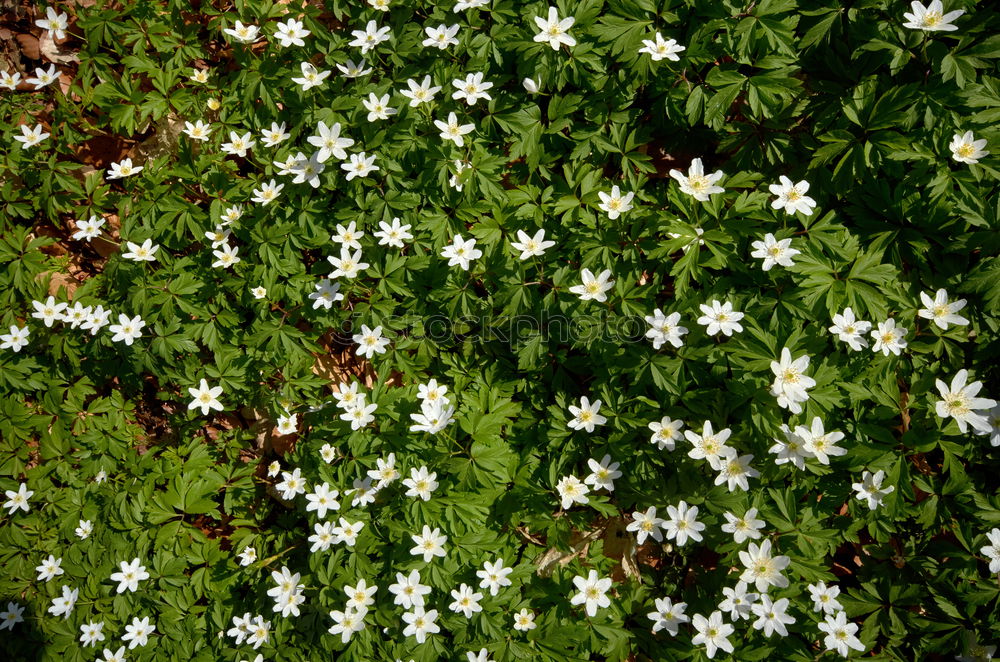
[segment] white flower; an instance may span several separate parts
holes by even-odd
[[[675,442],[683,438],[681,431],[684,425],[683,421],[679,420],[672,420],[669,416],[665,416],[659,421],[650,422],[647,426],[653,433],[650,439],[650,443],[655,444],[659,450],[666,450],[673,451],[675,448]]]
[[[752,624],[754,629],[763,631],[764,637],[769,637],[775,632],[784,637],[789,635],[785,625],[795,623],[796,619],[786,613],[789,605],[789,600],[784,598],[774,601],[766,594],[760,596],[760,602],[752,606],[752,611],[759,618]]]
[[[246,157],[247,151],[255,145],[255,141],[252,137],[251,131],[245,132],[241,137],[236,131],[231,131],[229,135],[230,142],[223,143],[220,147],[222,152],[231,155],[235,155],[241,157]]]
[[[334,624],[328,630],[329,634],[340,635],[342,643],[348,643],[355,632],[360,632],[365,628],[364,617],[367,613],[367,609],[358,611],[347,607],[344,611],[332,610],[328,613]]]
[[[313,310],[322,307],[327,310],[331,309],[333,303],[344,299],[344,295],[339,292],[340,283],[329,280],[322,280],[314,286],[316,291],[309,294],[308,298],[313,300]]]
[[[977,430],[978,434],[988,435],[991,446],[995,447],[1000,446],[1000,403],[990,409],[987,413],[987,429],[981,430]]]
[[[508,567],[504,567],[503,559],[499,558],[495,563],[484,562],[483,569],[476,571],[476,575],[481,579],[480,588],[489,590],[491,596],[496,596],[502,587],[510,586],[512,583],[508,576],[513,572],[513,568]]]
[[[601,201],[599,208],[608,214],[609,219],[617,219],[620,215],[629,211],[633,208],[631,202],[634,197],[634,192],[629,192],[622,196],[618,185],[613,185],[610,194],[601,191],[597,193]]]
[[[35,90],[39,90],[51,84],[59,79],[59,73],[54,64],[50,64],[49,69],[45,70],[40,68],[35,68],[35,77],[30,77],[25,80],[26,83],[34,85]]]
[[[320,176],[324,171],[326,166],[320,161],[315,153],[307,159],[303,153],[299,152],[296,156],[294,165],[289,169],[290,173],[294,175],[293,183],[308,183],[314,188],[318,188],[320,184]]]
[[[439,120],[434,120],[434,124],[440,131],[440,137],[444,140],[452,140],[459,148],[464,145],[464,136],[475,129],[475,124],[469,124],[459,125],[456,113],[450,112],[446,123]]]
[[[362,250],[355,251],[353,254],[346,248],[341,248],[340,257],[337,258],[330,256],[326,258],[335,269],[327,277],[333,279],[340,277],[351,279],[357,277],[360,272],[365,270],[370,266],[367,262],[362,262]]]
[[[412,239],[413,235],[409,233],[410,224],[401,225],[399,217],[394,217],[390,225],[381,220],[379,223],[380,230],[372,233],[374,237],[379,239],[379,245],[386,245],[398,248],[403,248],[406,241]]]
[[[294,413],[289,415],[284,415],[278,416],[276,423],[277,433],[280,435],[286,435],[294,433],[297,431],[297,417]]]
[[[142,329],[146,324],[138,315],[133,318],[129,318],[126,314],[119,314],[118,319],[118,324],[109,325],[109,331],[113,333],[112,342],[116,342],[123,341],[127,346],[131,346],[135,340],[142,336]]]
[[[583,480],[587,484],[593,486],[594,491],[604,489],[610,492],[614,491],[614,480],[622,476],[622,472],[618,470],[620,463],[616,462],[611,462],[611,456],[606,454],[599,463],[592,458],[588,459],[588,463],[591,473]]]
[[[128,251],[122,254],[122,258],[134,261],[154,261],[157,259],[155,254],[158,250],[159,246],[152,243],[151,239],[147,239],[140,245],[126,240]]]
[[[224,33],[231,36],[237,41],[241,43],[252,43],[256,40],[259,33],[259,27],[255,25],[244,25],[241,21],[237,20],[233,28],[223,30]]]
[[[665,40],[659,32],[655,32],[653,40],[642,40],[644,47],[638,50],[640,54],[645,53],[650,55],[652,61],[659,61],[665,58],[674,61],[679,61],[679,53],[687,48],[679,45],[674,39]]]
[[[292,573],[286,566],[282,566],[281,571],[272,571],[271,576],[276,585],[267,591],[268,596],[276,598],[283,595],[290,595],[301,591],[305,588],[300,582],[301,577],[300,573]]]
[[[933,300],[926,292],[920,292],[920,298],[925,308],[918,310],[918,316],[925,319],[929,319],[942,330],[946,330],[949,324],[964,326],[969,324],[969,320],[956,313],[965,307],[966,299],[960,299],[954,302],[948,302],[948,292],[944,289],[938,289]]]
[[[725,587],[722,589],[725,598],[719,605],[720,610],[727,613],[734,622],[749,617],[754,602],[760,597],[758,593],[747,592],[748,587],[746,583],[740,580],[734,588]]]
[[[207,83],[209,78],[209,74],[208,70],[193,68],[190,77],[189,77],[192,82],[202,84]]]
[[[749,508],[741,518],[728,511],[723,514],[728,522],[720,527],[723,532],[730,533],[734,536],[734,540],[737,544],[741,544],[748,539],[758,539],[763,535],[759,532],[765,525],[765,521],[757,519],[758,512],[757,508]]]
[[[431,587],[420,583],[420,575],[416,569],[410,571],[409,576],[396,572],[397,583],[389,586],[389,590],[394,596],[394,604],[401,606],[405,609],[410,609],[415,606],[424,606],[424,596],[431,592]],[[472,599],[476,601],[482,597],[480,593],[478,597]],[[452,611],[457,611],[453,605]],[[452,591],[454,597],[456,592]]]
[[[763,259],[762,269],[767,272],[776,264],[785,267],[793,266],[794,262],[791,258],[801,253],[798,249],[791,248],[791,237],[778,241],[772,233],[767,233],[762,241],[752,241],[752,246],[755,250],[751,253],[751,257]]]
[[[44,29],[52,33],[52,37],[56,40],[66,39],[65,31],[68,26],[68,15],[64,12],[58,12],[51,6],[46,8],[46,19],[35,20],[35,25]]]
[[[429,526],[424,525],[421,534],[410,535],[415,546],[409,550],[411,555],[418,556],[422,555],[424,562],[429,562],[435,557],[444,557],[446,554],[443,544],[447,542],[447,536],[442,535],[439,528],[434,528],[432,531]]]
[[[458,1],[453,9],[454,12],[466,11],[465,10],[483,7],[488,4],[490,0],[458,0]]]
[[[926,8],[918,1],[911,2],[912,13],[904,12],[903,16],[907,20],[902,26],[912,29],[927,31],[954,31],[959,29],[950,22],[964,14],[965,10],[955,10],[944,14],[942,0],[932,0]]]
[[[185,122],[185,129],[182,131],[189,136],[192,140],[203,141],[207,141],[211,132],[211,125],[198,120],[193,124],[189,122]]]
[[[515,631],[527,632],[528,631],[536,628],[537,624],[534,622],[535,618],[535,614],[527,609],[523,607],[519,612],[514,615],[514,620],[513,627]]]
[[[987,140],[983,139],[975,140],[974,135],[972,131],[966,131],[963,135],[954,134],[952,141],[949,145],[953,160],[968,164],[977,164],[978,160],[990,154],[990,152],[983,149],[987,144]]]
[[[712,300],[711,305],[698,304],[703,315],[697,319],[697,323],[706,326],[706,334],[711,335],[717,335],[720,331],[728,337],[735,332],[743,332],[743,327],[739,322],[744,316],[743,312],[733,311],[733,304],[727,301],[723,305],[717,300]]]
[[[391,32],[389,27],[378,28],[376,21],[372,20],[367,23],[365,30],[352,30],[353,41],[349,42],[348,46],[355,47],[360,47],[363,55],[366,54],[376,46],[381,43],[388,40]]]
[[[978,381],[967,384],[968,370],[962,369],[956,373],[949,387],[940,379],[936,380],[936,386],[942,398],[936,404],[936,414],[942,418],[954,417],[963,435],[966,431],[969,424],[979,433],[989,433],[991,429],[990,423],[986,416],[977,412],[977,410],[987,410],[998,405],[997,401],[991,399],[976,397],[982,387],[982,382]]]
[[[705,524],[697,521],[696,517],[699,510],[697,506],[689,506],[683,499],[675,506],[667,505],[667,513],[668,517],[661,526],[665,529],[667,539],[676,541],[678,546],[684,546],[689,539],[699,542],[703,539],[701,533],[705,528]]]
[[[75,535],[81,539],[85,539],[89,537],[93,529],[92,524],[90,520],[79,520],[78,526],[74,531]]]
[[[771,556],[771,540],[764,540],[759,546],[755,543],[749,543],[748,550],[739,552],[739,557],[745,568],[739,580],[749,583],[753,582],[759,592],[766,592],[771,585],[780,588],[788,587],[788,579],[780,572],[789,566],[790,560],[788,556]]]
[[[442,50],[446,49],[449,45],[458,45],[459,41],[455,38],[461,28],[459,24],[448,26],[441,24],[437,28],[429,27],[423,28],[427,37],[421,44],[425,47],[436,47]]]
[[[340,136],[341,128],[340,123],[335,123],[329,127],[324,122],[319,122],[317,128],[317,134],[306,139],[309,144],[320,148],[316,155],[317,160],[324,162],[332,156],[341,160],[348,159],[345,149],[354,145],[355,140]]]
[[[575,18],[569,17],[559,20],[557,7],[549,6],[547,20],[535,15],[534,22],[541,31],[533,37],[535,42],[548,42],[553,50],[559,50],[563,44],[571,47],[576,45],[576,40],[568,34],[568,30],[575,22]]]
[[[356,78],[371,73],[372,69],[370,67],[366,69],[366,63],[363,58],[359,63],[355,64],[352,60],[347,60],[345,64],[337,64],[336,66],[346,78]]]
[[[386,348],[390,343],[390,339],[382,337],[382,326],[377,326],[373,329],[369,329],[366,325],[362,324],[362,333],[353,335],[354,342],[358,344],[357,354],[370,359],[376,354],[385,354]]]
[[[645,336],[652,340],[654,349],[659,349],[664,343],[668,342],[677,349],[683,345],[682,336],[688,333],[688,328],[679,325],[680,319],[680,314],[675,312],[666,317],[658,307],[651,316],[645,316],[645,321],[651,328],[646,331]]]
[[[580,402],[580,406],[570,405],[568,408],[573,417],[567,424],[569,428],[577,430],[582,429],[591,434],[597,425],[602,425],[607,422],[607,418],[599,414],[600,409],[602,404],[601,400],[595,400],[592,404],[587,396],[582,396]]]
[[[417,107],[423,103],[433,101],[435,95],[441,90],[441,86],[432,86],[432,80],[430,75],[425,75],[423,81],[418,85],[414,79],[407,79],[408,90],[400,90],[400,94],[410,100],[409,107]]]
[[[225,210],[221,216],[220,222],[224,225],[228,225],[240,219],[243,213],[242,209],[240,205],[233,205]]]
[[[336,543],[343,543],[352,548],[356,543],[357,537],[365,525],[362,521],[351,523],[340,517],[338,526],[334,527],[333,532],[336,537]]]
[[[733,633],[735,629],[732,625],[723,622],[722,613],[718,611],[713,611],[708,618],[699,614],[693,615],[692,624],[697,633],[692,639],[692,645],[705,645],[707,655],[711,660],[719,649],[727,653],[732,653],[734,649],[733,645],[727,637]]]
[[[844,657],[848,657],[850,649],[864,651],[865,647],[855,635],[858,629],[858,625],[847,621],[847,617],[845,611],[840,611],[833,615],[827,615],[825,621],[817,625],[818,629],[828,634],[824,639],[824,644],[827,650],[835,651]],[[939,5],[939,0],[933,0]],[[913,5],[919,5],[915,1]]]
[[[858,483],[852,483],[852,489],[857,492],[856,499],[866,501],[870,510],[874,510],[882,504],[884,498],[895,490],[895,486],[882,487],[882,483],[885,477],[885,473],[882,469],[873,474],[868,471],[864,471],[862,475],[862,482]]]
[[[150,575],[142,565],[139,558],[135,558],[129,563],[123,561],[119,563],[120,568],[120,572],[112,573],[110,577],[111,581],[119,583],[115,592],[120,594],[126,591],[135,592],[138,588],[138,582],[149,579]]]
[[[440,632],[440,628],[435,622],[438,615],[436,610],[425,611],[423,607],[417,606],[411,612],[407,612],[402,615],[402,619],[406,624],[403,633],[405,637],[414,636],[418,644],[423,644],[426,640],[427,634],[432,634]]]
[[[530,94],[538,94],[539,90],[539,86],[537,82],[531,78],[526,77],[522,81],[522,85],[526,91]]]
[[[377,468],[367,472],[367,475],[373,480],[378,480],[375,490],[380,490],[386,487],[399,478],[399,472],[395,466],[396,460],[395,453],[389,453],[388,458],[377,458],[376,462]]]
[[[815,200],[805,195],[810,187],[809,182],[802,180],[795,184],[787,177],[782,174],[779,178],[780,184],[773,184],[769,185],[770,192],[778,197],[770,203],[773,209],[783,209],[790,214],[800,212],[807,216],[811,216],[816,205]]]
[[[274,147],[290,137],[290,134],[286,132],[286,125],[283,121],[280,125],[275,122],[272,122],[270,129],[266,129],[261,132],[262,141],[265,147]]]
[[[51,134],[47,133],[43,133],[43,126],[39,124],[30,129],[27,125],[20,125],[19,128],[22,134],[21,136],[13,136],[14,140],[22,143],[25,150],[38,144],[50,136]]]
[[[896,355],[900,355],[901,350],[907,346],[907,342],[903,338],[907,333],[907,329],[902,327],[896,327],[894,319],[889,319],[884,322],[879,323],[877,330],[871,331],[870,335],[875,342],[872,347],[873,352],[882,352],[886,357],[891,352]]]
[[[835,586],[827,587],[826,583],[821,581],[816,584],[810,584],[807,586],[810,596],[814,603],[814,611],[826,614],[833,614],[843,609],[842,606],[836,598],[840,593],[839,587]]]
[[[10,90],[16,90],[21,80],[21,74],[17,72],[2,71],[0,74],[0,87]],[[0,629],[3,629],[4,622],[0,621]]]
[[[442,248],[441,253],[441,257],[448,258],[448,266],[459,266],[464,270],[468,271],[471,261],[480,258],[483,254],[481,250],[475,248],[476,238],[471,238],[465,241],[460,235],[456,234],[453,239],[453,243]]]
[[[366,404],[362,397],[353,407],[346,409],[344,413],[340,415],[340,419],[351,423],[351,430],[358,430],[363,428],[375,420],[373,412],[377,410],[377,403]]]
[[[303,23],[293,18],[289,18],[286,22],[277,22],[275,36],[279,41],[282,47],[298,46],[301,47],[305,45],[304,38],[309,36],[311,32],[305,28]]]
[[[136,175],[144,169],[143,166],[133,166],[131,158],[126,158],[117,163],[113,162],[106,175],[107,179],[116,179]]]
[[[526,260],[534,256],[540,256],[544,254],[545,250],[555,245],[555,241],[545,241],[545,229],[540,229],[535,232],[534,236],[530,236],[522,230],[517,230],[518,241],[511,244],[514,249],[521,252],[520,256],[520,260]]]
[[[609,578],[601,578],[595,570],[591,569],[587,577],[579,576],[573,577],[573,582],[578,592],[571,597],[570,605],[584,604],[586,613],[590,617],[594,617],[598,609],[610,606],[610,600],[606,594],[611,587],[613,581]]]
[[[863,336],[871,330],[871,323],[866,321],[856,319],[855,314],[851,308],[847,306],[841,314],[835,314],[832,319],[834,325],[828,328],[830,333],[837,335],[839,340],[847,343],[852,350],[859,351],[868,346],[868,342]]]
[[[713,470],[719,471],[723,466],[724,462],[737,456],[736,450],[725,443],[731,435],[731,430],[726,428],[714,433],[712,422],[706,420],[700,435],[691,430],[687,430],[684,434],[687,439],[694,447],[687,455],[693,459],[706,459]]]
[[[13,630],[13,626],[24,621],[23,617],[24,607],[12,602],[8,602],[5,610],[0,612],[0,631],[7,629]]]
[[[336,447],[326,442],[320,449],[320,457],[328,464],[338,457],[339,451]]]
[[[731,493],[737,486],[746,491],[749,489],[748,478],[759,477],[760,473],[749,465],[754,456],[749,454],[740,456],[732,456],[722,461],[719,473],[715,480],[715,485],[727,484],[727,488]]]
[[[468,105],[473,105],[480,99],[492,100],[492,98],[486,90],[493,88],[493,82],[483,82],[484,73],[480,72],[476,72],[467,75],[465,80],[457,79],[453,79],[453,85],[457,90],[452,94],[452,99],[464,99]]]
[[[360,612],[367,612],[370,605],[374,604],[374,595],[378,589],[377,585],[368,586],[364,579],[360,579],[355,586],[346,585],[343,590],[348,598],[346,606],[351,609]]]
[[[586,495],[590,492],[589,487],[575,476],[570,475],[562,478],[557,483],[556,488],[561,500],[561,508],[565,510],[573,506],[574,503],[585,504],[589,503],[589,499]]]
[[[54,577],[65,573],[61,566],[62,558],[57,559],[50,554],[47,559],[43,560],[41,564],[35,568],[38,573],[38,581],[43,581],[47,582]]]
[[[253,189],[254,196],[251,201],[266,205],[276,199],[284,187],[284,184],[277,184],[273,178],[267,183],[261,185],[259,189]]]
[[[347,172],[346,179],[349,181],[357,177],[365,177],[371,172],[381,170],[378,166],[374,165],[376,155],[367,156],[365,152],[361,152],[356,154],[351,154],[349,158],[350,162],[341,164],[341,168]]]
[[[337,542],[337,537],[334,531],[334,525],[330,522],[322,522],[314,525],[314,534],[309,536],[307,540],[312,544],[310,548],[310,553],[315,553],[318,551],[327,551],[331,546]]]
[[[228,268],[242,261],[238,256],[239,247],[231,246],[227,243],[221,245],[220,250],[213,250],[213,254],[216,259],[211,266],[214,268]]]
[[[771,394],[777,398],[778,405],[789,410],[795,414],[801,413],[800,403],[805,402],[810,398],[806,390],[816,385],[815,380],[804,374],[809,364],[810,358],[807,354],[793,360],[789,349],[786,347],[782,349],[779,361],[772,361],[770,367],[775,377],[771,387]]]
[[[11,349],[15,352],[19,352],[22,348],[28,344],[28,339],[30,332],[27,326],[20,328],[12,324],[9,328],[9,333],[0,335],[0,349]]]
[[[306,91],[314,87],[321,85],[332,73],[328,70],[320,70],[312,64],[308,62],[300,62],[301,77],[292,77],[291,81],[301,86],[302,91]]]
[[[106,310],[101,305],[97,305],[94,309],[87,317],[86,321],[81,324],[81,329],[90,331],[92,335],[96,335],[98,331],[109,323],[109,318],[112,311]]]
[[[398,112],[396,109],[389,106],[390,99],[390,95],[386,94],[381,97],[377,97],[374,93],[369,93],[368,99],[362,99],[362,103],[369,112],[366,119],[370,122],[378,120],[387,120],[391,116]]]
[[[247,639],[247,644],[251,644],[255,650],[265,643],[269,642],[270,621],[263,621],[263,617],[258,615],[254,619],[249,626],[250,633]]]
[[[54,297],[50,295],[45,302],[37,301],[32,301],[32,305],[35,310],[32,314],[32,318],[39,319],[44,323],[46,327],[52,327],[54,321],[63,321],[63,312],[69,304],[65,302],[56,302]]]
[[[133,617],[132,623],[125,626],[126,634],[122,636],[122,642],[128,642],[130,651],[138,646],[145,646],[148,642],[148,638],[156,629],[155,624],[150,622],[150,617],[145,617],[141,619],[137,617]]]
[[[410,431],[417,432],[427,432],[431,434],[435,434],[445,428],[452,420],[456,408],[446,406],[446,401],[434,402],[425,401],[421,403],[421,414],[411,414],[411,418],[416,424],[410,427]]]
[[[339,491],[335,489],[331,490],[329,484],[324,482],[314,487],[313,492],[306,495],[307,504],[306,509],[307,512],[315,511],[317,515],[320,519],[325,519],[327,515],[328,510],[340,510],[340,503],[336,500],[339,495]]]
[[[64,619],[68,619],[76,603],[79,593],[78,589],[71,589],[67,586],[63,585],[61,588],[61,596],[54,598],[51,606],[49,607],[48,612],[54,616],[62,615]]]
[[[637,544],[641,545],[645,542],[646,538],[651,536],[654,540],[659,541],[663,540],[662,526],[665,521],[661,518],[657,517],[657,510],[655,506],[649,506],[645,512],[639,511],[634,511],[632,515],[633,521],[627,525],[626,530],[631,532],[635,532],[637,536]]]
[[[811,424],[811,428],[796,426],[795,435],[803,441],[803,449],[818,459],[821,464],[828,465],[830,461],[829,456],[839,456],[847,454],[847,449],[836,446],[837,442],[843,439],[845,435],[838,431],[824,432],[824,423],[819,417],[814,417]]]
[[[720,169],[709,175],[705,175],[701,159],[696,157],[690,164],[687,176],[675,169],[669,170],[669,175],[678,181],[682,192],[692,196],[699,201],[708,201],[710,195],[724,192],[724,188],[715,184],[719,180],[725,175]]]
[[[275,485],[275,489],[281,492],[281,497],[286,500],[292,500],[299,494],[303,494],[306,490],[306,481],[301,475],[301,471],[298,467],[291,472],[282,472],[282,476],[283,480]]]
[[[204,236],[211,241],[211,247],[214,249],[222,245],[227,243],[232,232],[229,228],[222,224],[218,224],[213,231],[206,232]]]
[[[238,556],[240,560],[240,565],[245,567],[254,563],[257,559],[257,553],[255,548],[251,546],[246,546]]]
[[[425,501],[429,500],[433,491],[440,485],[436,480],[437,474],[429,471],[425,465],[418,468],[411,468],[410,473],[410,477],[402,481],[403,485],[408,488],[404,495],[414,498],[419,498]]]
[[[664,629],[672,636],[676,636],[678,632],[678,627],[681,623],[689,621],[689,617],[683,613],[688,605],[683,602],[674,604],[670,597],[656,598],[654,602],[656,611],[648,613],[647,617],[653,621],[652,631],[654,634]]]
[[[105,224],[106,220],[95,215],[86,220],[75,220],[77,230],[71,237],[76,240],[84,240],[88,242],[100,235],[101,229]]]
[[[582,284],[573,286],[569,288],[569,292],[578,295],[582,301],[595,300],[599,302],[607,302],[607,297],[606,292],[612,289],[616,281],[610,279],[611,271],[607,269],[603,270],[596,278],[593,273],[588,269],[584,268],[581,272],[581,276]]]

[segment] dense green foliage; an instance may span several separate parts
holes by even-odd
[[[136,616],[156,623],[148,644],[125,651],[129,660],[462,660],[485,647],[491,660],[699,660],[707,655],[690,621],[651,633],[658,597],[686,603],[688,617],[711,614],[745,571],[740,552],[767,539],[788,564],[768,595],[789,600],[787,634],[765,636],[750,617],[733,623],[733,660],[832,660],[807,585],[832,585],[870,660],[945,660],[1000,637],[1000,542],[986,539],[1000,520],[997,408],[985,427],[938,415],[939,388],[965,369],[986,398],[1000,394],[1000,202],[996,152],[1000,152],[1000,13],[975,0],[950,0],[955,32],[905,28],[906,2],[593,0],[559,2],[575,45],[534,40],[549,4],[500,0],[458,12],[451,1],[309,3],[100,0],[90,7],[67,5],[71,23],[58,43],[60,81],[0,92],[0,331],[29,328],[27,343],[0,348],[0,491],[32,490],[27,511],[8,505],[0,516],[0,608],[21,604],[24,620],[0,632],[5,659],[89,661],[116,649]],[[364,523],[355,543],[310,552],[318,518],[302,494],[283,499],[282,473],[299,469],[308,495],[323,481],[341,493],[329,520]],[[314,185],[278,171],[315,153],[319,124],[336,124],[379,168],[349,180],[335,149]],[[749,489],[740,489],[688,451],[705,423],[732,430],[727,445],[750,458]],[[655,505],[661,518],[682,501],[697,507],[703,540],[635,538],[632,513]],[[418,569],[441,633],[409,637],[388,585]],[[351,490],[392,453],[401,479],[425,465],[441,483],[425,501],[392,481],[362,504]],[[848,306],[878,334],[887,319],[906,330],[902,347],[854,351],[829,328]],[[342,249],[330,236],[354,223],[368,268],[337,280],[343,300],[313,298]],[[471,619],[448,608],[460,584],[480,585],[475,571],[500,558],[514,573]],[[819,418],[845,453],[777,463],[775,447]],[[118,330],[32,316],[51,294],[87,319],[99,304],[119,327],[138,315],[146,325],[126,344]],[[783,348],[808,358],[808,400],[781,406],[772,389]],[[587,503],[562,503],[556,487],[567,476],[587,477],[605,454],[620,465],[613,491],[590,486]],[[410,430],[422,409],[417,385],[445,385],[455,419],[434,433]],[[326,631],[360,579],[379,588],[350,641]],[[298,615],[274,612],[272,571],[301,572],[305,600]],[[612,580],[609,605],[591,614],[570,600],[591,570]],[[355,430],[331,395],[353,382],[378,406]],[[815,211],[773,208],[780,176],[808,181]],[[963,323],[937,324],[919,312],[940,288],[965,303]],[[655,348],[645,335],[655,310],[678,314],[689,333]],[[271,621],[270,637],[258,650],[225,634],[244,613]],[[714,299],[745,314],[735,334],[710,333],[700,318]],[[698,201],[678,184],[696,157],[724,190]],[[791,266],[763,264],[752,252],[767,233],[791,241]],[[445,556],[426,559],[409,551],[425,525],[446,535]],[[969,130],[993,152],[967,163],[954,158],[948,144]],[[587,431],[569,426],[581,398],[599,399],[606,422]],[[720,527],[755,507],[761,539],[738,542]],[[614,287],[595,299],[577,296],[582,270],[609,271]],[[479,71],[492,86],[475,104],[454,98],[455,81]],[[668,449],[650,442],[650,424],[668,416],[685,424]],[[398,92],[427,75],[441,88],[432,101],[414,106]],[[110,575],[137,557],[150,576],[121,593]],[[295,17],[310,31],[303,46],[280,46],[276,23]],[[526,261],[511,244],[541,228],[554,245]],[[458,234],[483,253],[461,268],[441,254]],[[360,325],[382,328],[386,352],[357,356]],[[639,52],[656,31],[684,47],[675,60]],[[379,242],[373,233],[397,217],[413,236],[401,247]],[[371,21],[391,32],[364,55],[351,34]],[[461,25],[447,49],[422,45],[428,26]],[[881,470],[883,492],[870,507],[852,485]],[[220,389],[220,412],[191,402],[202,380]],[[621,213],[608,213],[603,197],[615,186],[636,195]],[[459,145],[438,135],[452,111],[469,129]],[[314,88],[295,83],[304,61],[332,74]],[[71,614],[48,613],[65,585],[80,592]],[[252,45],[225,33],[237,20],[262,28]],[[80,626],[103,621],[105,641],[85,647]],[[220,148],[248,131],[256,143],[240,157]],[[44,581],[34,569],[52,554],[65,573]],[[43,8],[11,25],[39,37]],[[107,221],[92,240],[72,237],[91,216]],[[50,64],[25,56],[11,65],[27,77]],[[159,247],[151,261],[123,258],[146,240]],[[252,202],[271,179],[285,186],[272,203]],[[50,136],[34,145],[13,139],[38,123]],[[349,77],[336,67],[364,57],[371,72]],[[261,135],[282,122],[290,138],[268,147]],[[212,127],[204,142],[182,131],[199,119]],[[371,92],[398,112],[372,119]],[[521,609],[535,613],[534,630],[511,628]],[[140,173],[114,178],[112,167],[127,156]],[[238,261],[218,255],[221,244],[238,248]]]

